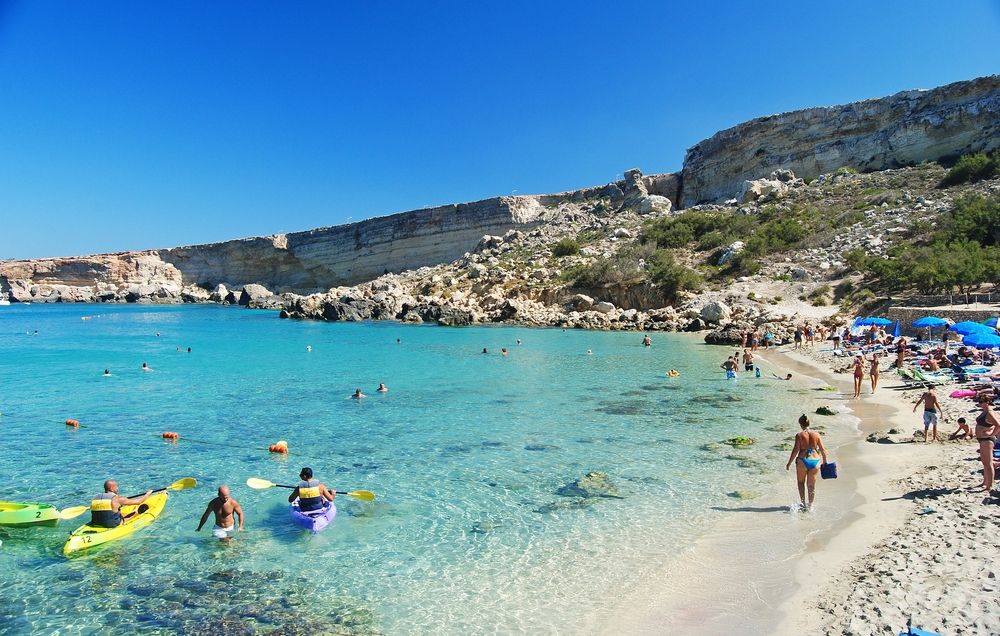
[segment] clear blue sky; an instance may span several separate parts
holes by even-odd
[[[295,2],[0,2],[0,258],[25,258],[168,247],[332,225],[411,209],[507,194],[547,193],[606,183],[635,166],[647,174],[679,170],[686,148],[722,129],[754,117],[811,106],[837,104],[1000,73],[1000,0],[817,3],[803,2],[462,2],[301,1]]]

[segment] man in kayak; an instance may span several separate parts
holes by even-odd
[[[326,505],[324,500],[334,502],[335,494],[327,489],[325,485],[314,479],[312,468],[304,467],[299,475],[301,480],[287,500],[291,503],[297,498],[299,499],[299,507],[301,511],[306,512],[322,509]]]
[[[126,520],[137,513],[138,509],[129,515],[123,517],[120,512],[121,505],[133,505],[137,506],[144,503],[152,491],[150,490],[140,497],[128,498],[118,495],[118,484],[113,480],[107,480],[104,484],[104,493],[94,496],[91,506],[92,519],[88,525],[98,527],[113,528],[119,526]]]
[[[227,485],[221,485],[218,490],[218,496],[210,501],[196,530],[200,531],[211,513],[215,513],[215,524],[213,528],[213,536],[227,541],[232,533],[237,530],[234,515],[239,517],[238,531],[243,533],[244,525],[244,514],[238,501],[230,497],[230,491]]]

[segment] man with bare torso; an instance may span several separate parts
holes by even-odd
[[[230,497],[230,491],[227,485],[221,485],[218,490],[218,496],[210,501],[198,525],[197,531],[200,531],[211,513],[215,513],[215,524],[212,535],[219,539],[228,540],[231,534],[237,529],[233,515],[239,516],[238,532],[244,532],[244,514],[238,501]]]
[[[938,413],[943,417],[943,412],[937,397],[934,391],[934,387],[930,386],[921,396],[915,404],[913,408],[913,413],[922,402],[924,406],[924,416],[923,414],[925,443],[929,442],[928,435],[928,428],[932,427],[933,441],[937,441],[937,435]]]

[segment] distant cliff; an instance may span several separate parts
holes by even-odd
[[[934,89],[905,91],[889,97],[861,101],[841,106],[813,108],[753,119],[718,133],[687,150],[682,173],[681,207],[733,197],[739,192],[744,181],[762,178],[777,169],[789,169],[800,177],[814,177],[845,166],[864,172],[893,168],[975,152],[1000,148],[1000,76],[993,76],[959,82]]]
[[[639,204],[651,194],[669,207],[679,194],[676,175],[643,176],[639,170],[631,170],[624,180],[608,185],[549,195],[498,197],[481,201],[423,209],[342,225],[299,232],[166,249],[75,257],[0,262],[0,290],[13,300],[46,302],[129,301],[146,300],[156,302],[208,299],[208,292],[221,284],[233,289],[257,282],[273,292],[311,293],[370,280],[383,274],[449,262],[474,249],[484,235],[501,235],[512,229],[525,230],[545,221],[551,207],[560,202],[604,200],[610,208]]]

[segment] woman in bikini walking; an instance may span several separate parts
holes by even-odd
[[[827,454],[820,434],[810,429],[810,423],[808,417],[804,414],[799,417],[799,424],[802,429],[795,437],[795,442],[785,469],[790,469],[791,463],[795,462],[796,466],[798,490],[802,506],[807,508],[806,497],[806,489],[808,486],[808,508],[811,509],[814,501],[816,479],[820,471],[820,459],[815,455],[821,455],[823,464],[827,464]]]
[[[854,398],[860,398],[862,383],[864,375],[863,357],[859,354],[855,359],[853,368],[854,382]]]
[[[876,390],[879,377],[879,357],[878,353],[873,353],[870,366],[870,375],[872,390],[872,394],[874,394]]]
[[[976,419],[975,435],[980,447],[980,456],[983,466],[983,482],[980,486],[987,492],[992,491],[994,479],[993,454],[995,436],[1000,430],[1000,420],[992,409],[990,396],[980,395],[978,399],[982,412]]]

